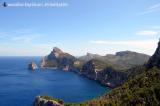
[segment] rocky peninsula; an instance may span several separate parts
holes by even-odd
[[[41,61],[41,68],[57,68],[61,69],[65,71],[72,71],[77,73],[88,78],[95,80],[99,82],[103,85],[108,86],[113,88],[123,84],[128,77],[128,70],[139,65],[142,65],[147,62],[150,56],[144,54],[128,51],[117,52],[115,55],[111,55],[101,56],[96,54],[86,53],[88,54],[78,58],[77,58],[68,53],[64,52],[60,49],[56,47],[54,47],[50,54],[44,57]]]

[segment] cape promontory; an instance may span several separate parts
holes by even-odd
[[[41,62],[41,66],[42,68],[49,67],[53,67],[60,68],[65,70],[69,70],[70,68],[71,67],[72,67],[76,58],[73,56],[69,54],[64,52],[58,48],[56,47],[54,47],[50,54],[44,57]]]

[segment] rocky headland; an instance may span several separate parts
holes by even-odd
[[[73,66],[74,62],[76,59],[75,57],[69,54],[64,52],[58,48],[56,47],[54,47],[50,54],[44,57],[41,62],[41,68],[52,67],[59,68],[67,71],[70,70],[71,67]]]

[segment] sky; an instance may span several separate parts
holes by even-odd
[[[57,47],[73,55],[78,56],[85,55],[87,52],[97,54],[103,55],[110,54],[114,54],[115,52],[127,50],[143,53],[151,55],[153,54],[157,46],[160,35],[160,0],[25,0],[4,0],[8,4],[7,8],[2,6],[4,2],[0,1],[0,56],[44,56],[50,53],[53,47]],[[37,7],[33,6],[29,7],[21,6],[8,6],[17,3],[22,3],[20,4],[29,3],[63,3],[67,5],[63,6],[50,6],[46,7],[42,6]]]

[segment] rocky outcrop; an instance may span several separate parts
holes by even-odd
[[[49,67],[55,67],[60,68],[65,70],[69,70],[73,65],[75,60],[75,57],[69,54],[64,52],[58,48],[56,47],[54,47],[50,54],[44,57],[41,62],[41,66],[42,68]]]
[[[104,62],[94,59],[91,60],[85,63],[80,71],[82,75],[84,75],[92,79],[96,79],[94,80],[98,79],[96,77],[97,73],[103,70],[106,66],[106,64]]]
[[[158,46],[154,54],[153,53],[153,57],[152,55],[147,64],[148,69],[149,68],[151,68],[155,66],[159,68],[160,68],[160,40],[158,43]]]
[[[43,96],[37,96],[34,102],[34,106],[64,106],[64,105],[63,101],[55,99],[51,98],[53,97]]]
[[[28,66],[29,71],[30,70],[34,70],[38,68],[39,67],[35,64],[37,63],[31,62]]]
[[[112,67],[108,67],[98,73],[97,74],[97,79],[95,80],[99,81],[102,85],[105,85],[113,88],[118,86],[122,84],[127,80],[128,76],[126,72],[124,72],[118,71],[112,68]]]

